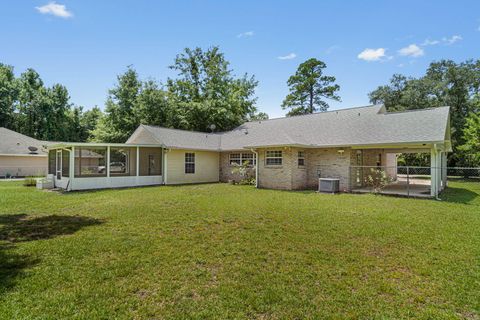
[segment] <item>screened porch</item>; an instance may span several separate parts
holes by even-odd
[[[52,145],[49,149],[49,157],[48,176],[54,181],[55,187],[67,190],[78,190],[154,185],[163,183],[163,146],[155,145],[106,144],[75,143],[67,144]]]

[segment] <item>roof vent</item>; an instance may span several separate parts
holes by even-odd
[[[29,150],[31,154],[36,154],[38,149],[38,148],[33,146],[29,146],[28,149]]]

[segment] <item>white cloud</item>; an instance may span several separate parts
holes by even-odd
[[[438,40],[433,40],[427,39],[420,45],[423,46],[430,46],[439,44],[441,42]]]
[[[244,32],[237,35],[237,38],[248,37],[250,37],[254,35],[254,32],[252,31],[246,31],[248,32]]]
[[[442,39],[443,42],[448,45],[451,45],[463,39],[460,35],[453,35],[452,37],[448,38],[445,37],[443,38]]]
[[[290,60],[295,58],[298,56],[294,53],[290,53],[290,54],[283,56],[279,56],[278,59],[281,60]]]
[[[386,49],[382,48],[375,49],[367,48],[361,52],[357,57],[360,59],[367,61],[376,61],[380,60],[386,56],[385,53]]]
[[[55,2],[51,2],[47,4],[39,7],[35,7],[39,13],[44,14],[50,14],[58,17],[65,18],[69,18],[73,16],[72,12],[68,11],[65,5],[59,4]]]
[[[444,37],[439,40],[435,40],[427,39],[420,45],[422,46],[430,46],[440,44],[447,45],[451,45],[463,39],[462,36],[458,35],[454,35],[450,37]],[[480,26],[479,29],[480,31]]]
[[[399,50],[398,53],[403,56],[419,57],[424,55],[424,50],[416,45],[417,44],[410,44],[410,45]]]

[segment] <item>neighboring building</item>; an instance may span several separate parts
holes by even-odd
[[[360,171],[351,171],[357,166],[367,166],[378,167],[388,165],[389,174],[396,175],[396,153],[431,153],[431,195],[436,196],[446,186],[446,153],[451,151],[449,117],[449,107],[443,107],[402,112],[387,112],[383,105],[366,106],[293,117],[248,122],[231,131],[219,133],[203,133],[144,125],[139,126],[125,144],[63,144],[50,147],[72,156],[65,158],[73,168],[63,170],[69,174],[74,174],[74,179],[68,183],[69,190],[152,184],[178,184],[226,181],[232,179],[232,165],[248,161],[256,175],[257,186],[261,188],[292,190],[317,188],[319,176],[339,178],[341,191],[350,191],[352,180],[362,181]],[[80,159],[78,149],[91,151],[104,155],[98,162],[92,174]],[[50,172],[59,175],[59,169],[51,168]],[[51,163],[55,164],[55,154],[51,153]],[[88,176],[96,179],[78,181]],[[115,170],[108,169],[114,163]]]
[[[45,175],[47,171],[47,146],[48,142],[40,141],[35,139],[8,129],[0,127],[0,177],[14,177],[37,176]]]

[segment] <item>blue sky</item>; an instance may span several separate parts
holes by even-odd
[[[286,81],[300,63],[312,56],[328,63],[327,74],[336,76],[343,102],[331,102],[331,109],[358,106],[368,104],[367,93],[385,82],[395,73],[417,76],[423,74],[430,61],[446,58],[458,61],[480,58],[480,1],[222,1],[193,0],[187,1],[121,1],[61,0],[55,1],[3,0],[0,12],[0,62],[13,65],[18,74],[30,66],[38,71],[47,85],[59,82],[68,87],[73,103],[90,108],[95,105],[103,107],[109,89],[114,85],[117,74],[122,73],[128,65],[134,65],[142,78],[154,78],[161,81],[175,75],[168,68],[177,53],[186,47],[219,45],[236,74],[253,73],[259,82],[257,107],[272,117],[280,117],[286,112],[279,107],[287,92]]]

